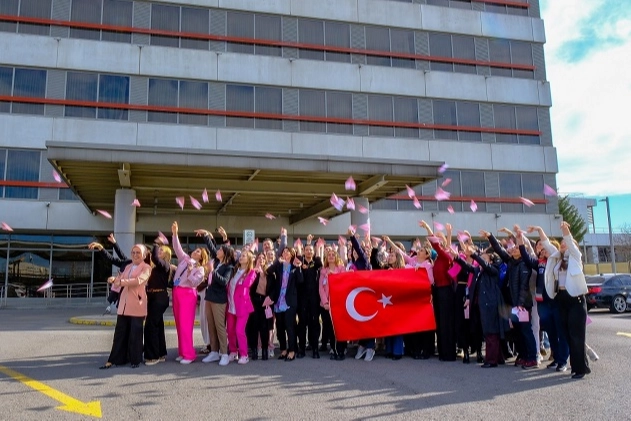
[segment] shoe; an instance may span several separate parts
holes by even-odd
[[[585,374],[583,373],[577,373],[571,376],[572,379],[581,379],[585,377]]]
[[[246,356],[244,356],[239,358],[237,363],[243,365],[248,363],[249,362],[249,358]]]
[[[534,361],[527,361],[523,363],[522,369],[526,370],[530,369],[534,369],[539,368],[539,366],[536,360],[532,360]]]
[[[495,364],[485,363],[480,367],[483,368],[494,368],[498,366],[498,364]]]
[[[556,367],[556,371],[559,372],[563,372],[567,371],[568,367],[567,364],[560,364]]]
[[[287,353],[285,352],[280,352],[282,353],[278,356],[278,360],[285,360],[287,357]]]
[[[258,353],[255,351],[253,351],[249,353],[248,357],[252,360],[258,360]]]
[[[338,355],[336,359],[337,361],[341,361],[345,360],[346,356],[343,354],[339,355]]]
[[[366,350],[366,354],[364,360],[364,361],[368,361],[368,362],[373,360],[375,354],[375,350],[373,349],[368,349]]]
[[[320,352],[324,352],[328,351],[327,345],[325,344],[324,344],[320,346],[319,350]]]
[[[286,362],[294,361],[296,357],[296,354],[294,353],[288,353],[285,359]],[[289,354],[293,354],[294,355],[289,355]]]
[[[550,369],[554,368],[558,366],[558,363],[555,361],[552,362],[545,367],[549,369]]]
[[[587,348],[586,351],[586,353],[588,357],[590,360],[595,362],[595,361],[599,360],[599,357],[592,348]]]
[[[139,368],[140,364],[131,364],[131,368],[134,369]]]
[[[484,359],[481,354],[482,353],[478,352],[477,359],[477,363],[482,364],[480,363],[484,363]]]
[[[229,357],[230,361],[234,361],[238,360],[238,354],[235,352],[231,352],[229,355]]]
[[[107,361],[104,365],[99,367],[99,369],[103,370],[112,368],[114,365],[112,363],[108,362]]]
[[[183,357],[179,356],[174,360],[177,362],[179,362],[183,360]]]
[[[315,359],[320,359],[320,355],[318,350],[316,349],[315,348],[312,352],[312,358]]]
[[[149,360],[145,360],[144,364],[148,366],[152,366],[158,364],[160,362],[159,359],[151,359]]]
[[[544,348],[546,347],[541,347],[540,350],[540,354],[542,357],[546,357],[548,355],[548,351]]]
[[[270,349],[269,348],[268,353],[269,358],[274,358],[274,349]]]
[[[463,363],[465,364],[469,364],[470,362],[470,358],[468,354],[465,354],[464,358],[463,356]]]
[[[521,358],[517,358],[514,364],[516,366],[523,366],[526,361]]]
[[[355,359],[358,360],[360,359],[366,354],[367,350],[368,349],[363,346],[359,345],[356,355],[355,354]]]
[[[393,353],[386,353],[385,357],[389,359],[393,358]]]
[[[226,366],[229,364],[230,360],[229,355],[227,354],[222,354],[220,358],[219,365],[222,366]]]
[[[258,358],[262,358],[262,356],[263,350],[259,348],[257,351],[257,354]]]
[[[430,357],[429,353],[423,351],[423,352],[420,353],[420,359],[425,360],[430,359]]]
[[[158,362],[166,362],[167,356],[165,355],[161,357],[158,360]]]
[[[400,360],[402,359],[402,355],[393,355],[392,360],[395,361]]]
[[[179,364],[187,365],[192,363],[193,361],[194,360],[184,359],[184,358],[179,361],[181,363]]]
[[[330,356],[330,360],[335,360],[337,359],[337,355],[335,353],[331,353]]]
[[[263,361],[267,361],[269,357],[269,351],[266,349],[265,349],[261,351],[261,358]]]
[[[107,315],[111,314],[111,306],[107,306],[103,314],[103,315]]]
[[[221,358],[218,352],[214,351],[212,351],[204,358],[202,360],[203,363],[208,363],[220,361],[220,357]]]
[[[305,351],[299,351],[296,355],[297,358],[300,359],[304,358],[306,355]]]

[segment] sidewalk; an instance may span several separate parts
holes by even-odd
[[[105,314],[92,314],[70,317],[69,322],[73,324],[102,326],[115,326],[117,318],[115,311],[110,315]],[[171,307],[169,307],[164,314],[164,323],[165,327],[175,327],[175,322]],[[199,326],[199,320],[195,319],[195,326]]]

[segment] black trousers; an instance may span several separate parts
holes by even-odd
[[[456,340],[455,336],[454,297],[454,290],[452,286],[435,287],[435,294],[434,309],[436,318],[437,330],[437,338],[439,358],[444,361],[452,361],[456,360]]]
[[[249,347],[253,352],[257,352],[259,337],[261,342],[261,349],[266,350],[268,349],[269,341],[269,332],[271,320],[266,318],[265,313],[265,308],[263,305],[264,297],[257,294],[253,299],[254,310],[249,317],[247,327],[248,341]]]
[[[164,322],[163,316],[169,305],[169,297],[166,291],[147,294],[147,315],[144,328],[144,358],[147,360],[154,360],[167,355]]]
[[[135,364],[140,364],[142,361],[143,345],[143,325],[144,317],[137,317],[118,315],[114,335],[112,347],[108,362],[117,365],[124,365],[128,363]]]
[[[585,351],[586,323],[587,312],[585,296],[572,297],[566,290],[560,290],[555,297],[555,301],[559,306],[561,323],[561,327],[568,341],[570,354],[570,364],[573,372],[580,374],[591,373]]]
[[[466,319],[464,313],[464,304],[466,297],[466,290],[467,286],[463,284],[458,284],[455,292],[454,313],[455,331],[456,333],[457,347],[463,350],[465,354],[469,354],[470,338],[469,340],[470,332],[470,319]]]
[[[289,352],[296,352],[296,308],[289,308],[283,312],[276,313],[276,321],[277,337],[279,341],[280,350],[282,351],[286,350]]]
[[[330,348],[334,350],[335,348],[335,337],[333,329],[332,321],[329,310],[327,310],[320,306],[320,313],[322,320],[322,345],[325,346],[330,343]]]
[[[312,295],[307,297],[305,303],[299,303],[297,331],[297,340],[299,350],[303,352],[306,350],[307,337],[310,346],[315,350],[318,346],[321,331],[320,318],[319,294],[317,297]]]

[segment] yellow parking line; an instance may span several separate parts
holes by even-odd
[[[619,336],[623,336],[631,338],[631,333],[621,332],[617,332],[618,337]]]

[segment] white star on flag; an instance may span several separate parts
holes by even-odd
[[[392,304],[391,299],[392,295],[386,297],[382,292],[382,297],[380,300],[376,300],[379,302],[383,304],[383,308],[386,308],[387,305],[393,305],[393,302]]]

